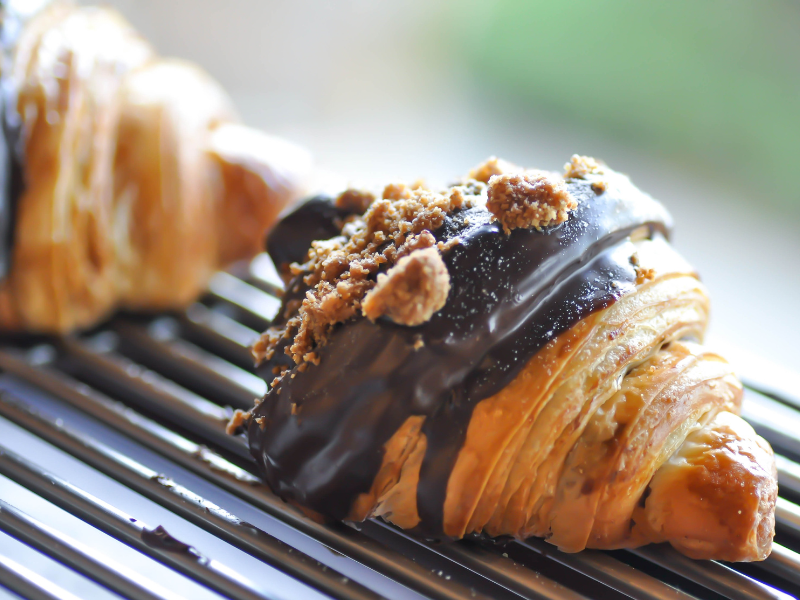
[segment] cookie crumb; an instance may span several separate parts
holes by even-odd
[[[462,244],[460,237],[457,236],[452,238],[445,242],[443,241],[438,242],[436,245],[439,251],[443,253],[449,250],[455,246]]]
[[[304,297],[286,308],[285,321],[269,328],[253,346],[253,353],[259,363],[271,359],[278,348],[293,359],[299,372],[305,370],[308,363],[319,364],[319,356],[314,350],[324,345],[334,326],[360,314],[365,295],[377,285],[376,274],[394,266],[405,257],[428,248],[436,253],[440,244],[432,233],[443,225],[447,215],[457,210],[483,205],[486,185],[473,180],[453,186],[441,192],[430,190],[421,185],[390,184],[384,189],[383,198],[375,199],[363,215],[355,216],[343,226],[342,235],[332,239],[312,242],[305,264],[292,263],[290,270],[307,288]],[[460,241],[449,240],[440,246],[444,252]],[[271,384],[279,392],[278,381],[286,375],[284,369]]]
[[[372,321],[384,315],[400,325],[413,326],[419,325],[429,320],[433,314],[445,305],[450,288],[449,274],[440,254],[434,247],[416,251],[401,259],[385,274],[378,275],[377,284],[365,297],[362,304],[362,313]]]
[[[236,409],[226,426],[226,435],[235,435],[241,432],[251,417],[251,414],[240,409]]]
[[[413,345],[413,349],[418,350],[426,345],[425,344],[421,336],[419,335],[415,337],[415,340]]]
[[[601,180],[597,181],[591,183],[591,187],[595,194],[600,195],[606,191],[607,187],[607,183]]]
[[[655,273],[654,269],[650,268],[645,268],[638,266],[635,266],[636,278],[635,282],[638,286],[649,280],[653,280],[655,277]]]
[[[570,162],[566,163],[564,167],[564,178],[571,179],[585,179],[586,175],[593,174],[601,174],[605,172],[604,166],[600,161],[588,156],[583,156],[575,154],[571,157]]]
[[[404,183],[391,183],[384,187],[381,198],[391,200],[396,200],[411,199],[414,188]]]
[[[490,177],[487,195],[487,209],[493,214],[493,220],[499,221],[507,235],[512,229],[534,227],[538,229],[567,221],[570,212],[577,207],[577,202],[569,193],[563,180],[554,174],[532,170],[521,173],[507,173]]]
[[[375,200],[375,196],[369,191],[351,188],[339,194],[335,201],[336,207],[352,213],[361,215],[366,211],[371,203]]]
[[[471,170],[468,175],[468,179],[475,180],[484,183],[488,183],[491,178],[496,175],[500,175],[510,173],[517,173],[523,171],[523,169],[514,164],[493,156]]]

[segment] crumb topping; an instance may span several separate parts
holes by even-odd
[[[282,321],[266,330],[252,348],[257,363],[272,359],[278,349],[291,357],[300,372],[319,362],[318,348],[324,345],[335,325],[361,315],[373,320],[385,315],[400,325],[415,326],[425,322],[446,303],[451,281],[441,255],[462,241],[457,237],[437,242],[433,233],[442,226],[448,213],[484,204],[507,234],[514,228],[543,227],[566,221],[578,203],[569,193],[563,179],[554,173],[523,169],[511,163],[493,157],[471,170],[467,178],[442,191],[434,191],[418,181],[413,184],[391,183],[385,187],[379,197],[365,190],[347,189],[336,198],[336,206],[357,213],[344,222],[340,236],[312,242],[305,264],[290,264],[290,272],[308,287],[304,297],[285,303]],[[567,177],[581,177],[588,173],[602,173],[602,165],[593,159],[575,155],[566,167]],[[290,368],[275,365],[273,388]]]
[[[576,154],[571,157],[570,162],[565,164],[564,169],[564,178],[571,179],[583,179],[590,174],[601,174],[605,172],[604,165],[599,161],[591,157],[578,155]]]
[[[234,412],[232,417],[226,426],[226,434],[231,435],[235,435],[240,432],[243,427],[244,427],[251,417],[251,414],[240,409],[236,409]]]
[[[400,323],[421,324],[445,303],[450,281],[439,254],[458,243],[457,239],[437,244],[433,232],[443,225],[446,215],[457,209],[471,207],[481,203],[485,185],[475,181],[467,181],[438,193],[420,185],[390,184],[384,190],[381,198],[373,201],[363,215],[355,217],[344,226],[341,236],[328,240],[312,242],[306,263],[290,265],[292,275],[301,276],[309,288],[301,302],[287,308],[286,323],[268,328],[252,348],[257,362],[271,359],[279,345],[285,345],[285,352],[302,368],[309,362],[317,363],[320,359],[314,350],[325,343],[334,325],[358,315],[367,294],[378,285],[382,287],[372,298],[365,312],[374,316],[385,314]],[[408,311],[396,306],[398,296],[417,293]],[[381,284],[374,276],[382,266],[390,267]],[[275,386],[286,370],[284,366],[276,376]]]
[[[510,173],[495,175],[490,178],[487,193],[487,209],[493,214],[493,219],[501,223],[505,232],[509,233],[512,229],[534,227],[538,229],[567,221],[570,212],[577,207],[577,202],[569,193],[563,180],[554,174],[542,171],[531,170],[520,173]]]
[[[487,184],[492,176],[510,173],[517,173],[523,171],[522,168],[509,162],[493,156],[471,170],[467,178]]]
[[[650,268],[644,268],[640,266],[635,265],[636,280],[635,281],[636,285],[640,285],[644,283],[649,280],[653,280],[655,277],[655,273],[654,269]]]
[[[400,259],[387,273],[378,275],[376,286],[369,291],[364,298],[362,305],[362,313],[372,321],[384,315],[400,325],[413,326],[419,325],[429,320],[433,314],[445,305],[450,288],[450,277],[440,253],[435,247],[429,247],[414,251]]]
[[[375,195],[368,191],[350,188],[341,193],[335,200],[335,206],[339,208],[355,214],[363,214],[375,199]]]
[[[607,187],[607,183],[601,179],[600,181],[596,181],[591,183],[591,187],[595,194],[600,195],[606,191]]]

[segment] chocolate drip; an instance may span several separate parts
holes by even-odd
[[[170,534],[162,525],[159,525],[152,529],[145,528],[141,530],[140,536],[143,542],[149,546],[167,551],[186,555],[196,560],[200,560],[202,557],[194,547],[179,540]]]
[[[429,537],[443,536],[443,509],[447,482],[461,446],[475,405],[505,387],[540,348],[590,314],[608,306],[635,287],[636,274],[630,261],[634,248],[628,236],[642,226],[646,235],[667,234],[669,219],[662,206],[615,174],[603,194],[598,196],[587,181],[568,181],[568,188],[579,204],[566,223],[542,230],[516,229],[507,236],[482,206],[450,214],[435,236],[444,241],[458,236],[462,242],[442,255],[452,282],[447,304],[429,321],[418,327],[401,327],[384,318],[374,322],[359,317],[337,327],[326,345],[316,350],[321,362],[301,372],[293,369],[255,410],[248,431],[251,451],[273,491],[283,497],[340,520],[347,517],[357,495],[368,492],[383,460],[383,446],[410,415],[425,415],[423,432],[428,441],[417,490],[420,533]],[[302,286],[295,280],[287,297],[301,293]]]

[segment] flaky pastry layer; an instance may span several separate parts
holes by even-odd
[[[638,265],[649,276],[615,304],[588,317],[547,344],[506,388],[479,403],[474,409],[463,445],[448,480],[444,511],[444,532],[457,538],[472,532],[519,537],[541,536],[569,552],[588,548],[621,548],[666,541],[691,557],[730,560],[762,560],[769,554],[774,527],[774,505],[778,494],[772,449],[738,416],[743,390],[728,364],[716,354],[686,339],[702,340],[708,316],[708,297],[692,269],[661,239],[636,241]],[[427,441],[420,432],[423,417],[410,417],[385,446],[383,465],[370,492],[359,497],[350,516],[356,520],[377,514],[406,529],[420,524],[416,506],[418,479]]]

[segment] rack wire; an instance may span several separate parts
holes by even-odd
[[[359,525],[320,524],[274,497],[258,479],[243,438],[227,436],[224,429],[233,408],[248,408],[267,388],[253,373],[248,346],[276,313],[280,283],[268,259],[262,255],[241,272],[216,274],[205,297],[182,313],[148,318],[121,316],[87,335],[68,338],[6,341],[0,351],[0,531],[105,588],[115,597],[153,600],[197,597],[201,589],[211,598],[249,599],[315,597],[357,600],[404,597],[449,600],[480,598],[528,598],[554,600],[593,598],[765,600],[796,597],[800,591],[800,401],[790,385],[774,381],[760,394],[758,383],[748,386],[743,416],[773,444],[778,456],[780,488],[775,551],[767,561],[743,565],[690,560],[663,544],[629,551],[565,553],[540,540],[517,541],[469,539],[454,544],[430,545],[376,519]],[[0,537],[0,587],[23,598],[72,600],[81,596],[5,552]],[[75,537],[60,516],[47,523],[10,499],[21,497],[10,482],[32,494],[39,514],[44,506],[78,518],[86,531],[80,536],[105,535],[110,542],[91,544]],[[128,559],[115,559],[116,546],[127,546]],[[175,527],[189,536],[172,535]]]

